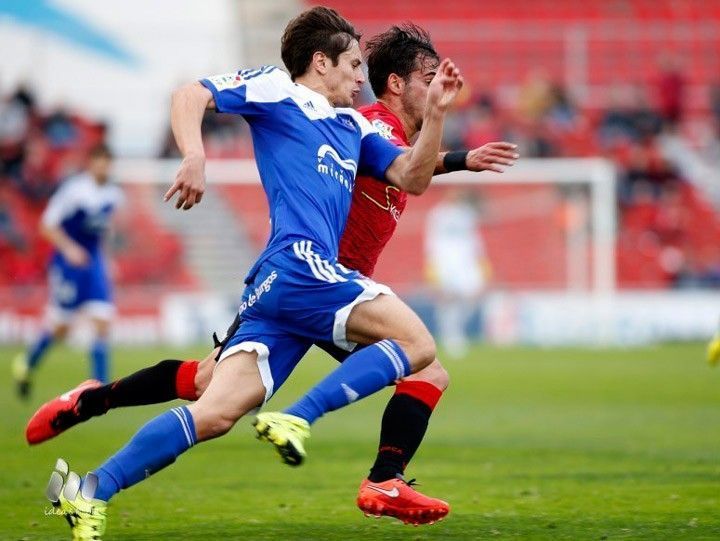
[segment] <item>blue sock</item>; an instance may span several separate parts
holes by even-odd
[[[106,501],[120,491],[140,482],[154,473],[173,463],[177,457],[197,442],[194,421],[188,409],[183,406],[173,409],[155,418],[142,427],[124,447],[93,472],[99,477],[95,498]]]
[[[96,338],[92,346],[90,353],[92,368],[92,377],[97,380],[105,384],[108,382],[109,349],[109,345],[106,338]]]
[[[401,347],[392,340],[385,340],[366,347],[351,355],[336,369],[298,401],[284,411],[304,419],[311,424],[325,413],[338,409],[376,392],[396,380],[410,374],[410,367],[407,357]]]
[[[44,331],[28,351],[28,366],[30,370],[34,369],[39,363],[45,353],[54,340],[52,333],[48,331]]]

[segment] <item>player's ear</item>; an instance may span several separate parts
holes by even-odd
[[[324,76],[327,72],[329,59],[327,57],[324,53],[320,51],[316,51],[313,55],[311,62],[311,66],[319,73]]]
[[[402,94],[405,84],[405,80],[401,77],[394,73],[391,73],[388,78],[387,83],[387,90],[396,95]]]

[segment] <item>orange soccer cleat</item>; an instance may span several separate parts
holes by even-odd
[[[357,505],[366,515],[375,517],[388,516],[396,518],[407,524],[432,524],[444,518],[450,511],[449,504],[439,499],[428,497],[417,491],[412,487],[414,480],[407,482],[400,476],[376,484],[366,479],[362,482],[357,499]]]
[[[88,419],[79,415],[78,404],[81,394],[86,390],[102,386],[101,382],[90,378],[73,389],[43,404],[35,413],[30,420],[26,428],[26,438],[29,444],[33,445],[43,442],[56,436],[75,425]]]

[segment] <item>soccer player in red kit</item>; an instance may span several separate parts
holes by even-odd
[[[392,516],[410,524],[432,523],[444,517],[450,511],[447,502],[421,494],[402,478],[403,473],[424,437],[432,411],[449,383],[448,374],[437,359],[421,371],[399,381],[383,415],[378,453],[369,475],[361,484],[356,504],[367,514]],[[420,130],[428,84],[434,76],[440,60],[427,33],[419,27],[410,24],[393,28],[375,37],[367,44],[369,80],[378,99],[376,103],[360,108],[361,112],[383,136],[398,146],[409,147],[411,138]],[[209,383],[221,343],[216,339],[216,349],[203,362],[166,360],[105,386],[89,381],[42,406],[29,422],[26,433],[29,444],[40,443],[85,420],[104,413],[113,408],[162,402],[178,398],[196,401]],[[407,194],[388,184],[369,177],[357,177],[345,232],[341,238],[339,260],[344,265],[370,277],[380,254],[393,234],[407,202]],[[500,172],[517,158],[515,146],[509,143],[491,143],[470,151],[440,153],[435,173],[462,169],[475,171],[490,170]],[[317,344],[341,360],[343,355],[333,345]],[[232,337],[237,319],[226,334]]]

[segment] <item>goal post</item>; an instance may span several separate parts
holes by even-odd
[[[531,184],[585,186],[589,189],[590,213],[592,275],[591,288],[594,293],[601,294],[616,292],[616,255],[615,250],[617,231],[617,204],[616,171],[612,162],[601,158],[549,158],[547,159],[521,159],[512,167],[507,169],[501,174],[485,172],[479,174],[465,171],[460,171],[438,176],[432,183],[440,184],[481,185],[516,184],[520,185]],[[568,248],[568,289],[588,289],[583,286],[584,278],[573,278],[578,272],[573,269],[585,266],[577,261],[584,258],[584,254]]]
[[[616,173],[612,162],[599,158],[570,158],[532,159],[520,160],[501,174],[490,172],[477,173],[461,171],[437,176],[426,194],[409,200],[405,215],[400,220],[398,232],[381,259],[379,278],[404,291],[412,289],[422,277],[421,269],[415,278],[399,284],[404,278],[387,270],[391,264],[389,252],[417,254],[417,245],[412,250],[409,244],[422,242],[423,223],[428,206],[438,199],[438,192],[453,186],[477,190],[493,212],[488,220],[504,225],[514,219],[517,223],[515,229],[538,229],[531,225],[523,226],[522,215],[543,212],[537,204],[538,190],[563,194],[556,197],[556,210],[545,210],[547,216],[540,222],[557,219],[556,214],[563,214],[568,222],[563,231],[565,248],[562,256],[547,250],[548,257],[562,258],[564,262],[556,274],[563,274],[562,280],[523,280],[521,276],[514,283],[500,284],[501,288],[532,290],[563,290],[607,295],[616,291]],[[261,249],[267,229],[267,210],[258,208],[264,200],[259,183],[259,176],[254,160],[208,160],[206,167],[208,192],[221,191],[218,204],[231,204],[230,212],[252,230],[256,254]],[[125,160],[116,162],[116,175],[120,182],[128,186],[153,184],[164,187],[171,186],[179,165],[177,160]],[[513,190],[513,211],[509,214],[495,196],[505,188]],[[513,250],[512,244],[518,233],[504,241],[501,235],[495,244],[507,244],[502,250]],[[541,231],[530,231],[536,235],[535,244],[544,242]],[[184,217],[189,223],[196,219],[194,211]],[[256,201],[250,213],[248,197]],[[521,253],[515,266],[524,265]],[[536,246],[536,253],[543,250]]]

